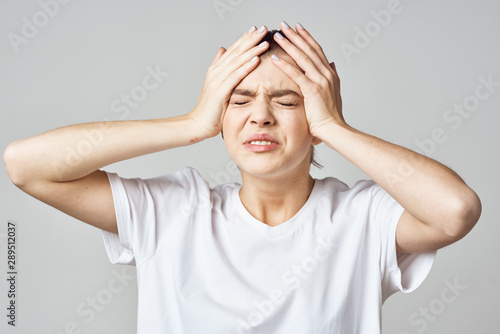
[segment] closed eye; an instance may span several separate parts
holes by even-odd
[[[286,107],[293,107],[298,105],[298,103],[296,102],[290,103],[280,102],[276,102],[280,105]],[[250,102],[251,101],[236,101],[232,103],[239,106],[244,105]]]
[[[298,103],[285,103],[279,102],[277,103],[283,106],[290,107],[296,106]]]

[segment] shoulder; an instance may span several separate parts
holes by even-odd
[[[316,179],[316,182],[318,182],[320,187],[324,193],[334,195],[340,198],[358,197],[369,196],[379,187],[373,180],[360,180],[356,181],[354,185],[350,187],[342,181],[334,177],[327,177],[323,179]]]
[[[378,206],[377,202],[386,198],[379,196],[383,190],[379,185],[372,180],[357,180],[354,185],[350,186],[334,177],[328,177],[323,179],[317,179],[319,191],[316,206],[330,209],[332,214],[340,215],[345,213],[351,215],[364,215],[371,211],[372,206]]]
[[[145,182],[152,185],[156,184],[175,183],[173,182],[188,184],[197,183],[208,184],[206,181],[195,168],[187,166],[172,173],[166,174],[160,176],[144,179]]]
[[[403,210],[402,206],[384,189],[373,180],[357,180],[351,188],[339,181],[329,180],[328,182],[332,184],[338,192],[335,193],[337,206],[339,212],[347,213],[351,215],[366,217],[371,220],[379,221],[379,224],[384,223],[380,221],[391,221],[391,217],[399,217]]]
[[[130,179],[143,184],[147,187],[153,190],[158,190],[175,187],[179,190],[198,189],[209,188],[208,183],[195,168],[187,166],[180,169],[172,173],[162,175],[150,178],[142,179],[138,178]]]
[[[107,172],[113,191],[119,193],[126,193],[128,197],[142,197],[185,196],[191,197],[195,194],[204,194],[209,197],[210,189],[209,184],[200,174],[197,170],[191,167],[184,167],[174,172],[159,176],[148,178],[142,178],[138,177],[128,178],[120,176],[112,172]]]

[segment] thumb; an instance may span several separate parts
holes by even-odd
[[[227,50],[223,47],[220,47],[220,48],[215,58],[212,63],[212,65],[215,64],[226,51]]]
[[[340,77],[339,79],[338,73],[336,69],[335,63],[333,61],[332,63],[331,61],[330,66],[333,70],[335,74],[337,81],[337,83],[340,87]]]

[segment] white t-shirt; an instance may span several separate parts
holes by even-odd
[[[124,179],[113,173],[107,173],[112,189],[119,231],[119,235],[103,231],[103,237],[108,255],[112,263],[136,265],[138,290],[138,334],[172,333],[177,334],[291,333],[302,334],[375,334],[381,331],[381,308],[384,301],[396,291],[410,292],[417,288],[428,274],[437,252],[421,254],[396,254],[395,235],[397,223],[404,209],[374,181],[359,181],[351,188],[335,178],[316,179],[310,197],[298,213],[288,221],[274,227],[261,223],[246,210],[239,198],[240,183],[218,185],[213,190],[194,168],[186,167],[175,173],[150,179]]]

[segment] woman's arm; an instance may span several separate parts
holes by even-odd
[[[307,74],[302,73],[299,69],[283,60],[273,60],[274,64],[288,75],[299,85],[304,96],[304,101],[310,133],[331,148],[337,151],[367,174],[405,208],[398,224],[396,239],[398,252],[421,252],[435,250],[459,240],[471,230],[478,220],[481,212],[481,203],[476,193],[452,170],[438,162],[412,151],[357,130],[347,125],[343,118],[340,91],[340,82],[333,63],[329,63],[320,46],[305,29],[298,26],[297,31],[282,25],[283,31],[290,40],[274,38]]]
[[[66,126],[31,137],[15,141],[7,147],[4,153],[4,161],[8,175],[14,184],[28,194],[74,217],[92,225],[111,232],[117,232],[113,201],[108,179],[104,172],[98,169],[115,162],[150,153],[190,144],[202,139],[198,135],[196,124],[190,117],[183,116],[166,119],[139,121],[123,121],[90,123]]]
[[[38,182],[63,182],[72,181],[83,177],[103,167],[116,162],[151,153],[191,144],[203,139],[195,121],[187,115],[172,118],[137,121],[119,121],[88,123],[67,126],[59,128],[31,137],[18,140],[9,145],[4,153],[4,160],[8,174],[14,184],[22,189],[28,189]]]
[[[4,153],[4,161],[8,175],[14,184],[30,195],[76,218],[107,231],[117,232],[113,201],[109,182],[104,172],[98,169],[113,163],[151,153],[192,144],[217,135],[221,128],[221,121],[231,93],[236,85],[257,66],[259,60],[250,61],[266,50],[268,45],[263,47],[255,46],[265,34],[265,26],[259,33],[253,29],[246,33],[227,50],[220,49],[208,71],[202,93],[196,107],[186,115],[163,119],[147,120],[101,122],[72,125],[56,129],[31,137],[15,141],[7,147]]]
[[[481,212],[481,203],[476,193],[453,171],[439,162],[400,146],[388,142],[345,125],[330,123],[324,125],[316,134],[326,145],[338,152],[368,175],[383,188],[399,203],[405,208],[398,224],[396,239],[396,244],[398,252],[422,252],[439,249],[463,238],[474,226],[478,220]]]

